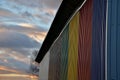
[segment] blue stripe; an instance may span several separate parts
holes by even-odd
[[[119,63],[120,59],[120,0],[107,0],[109,1],[108,6],[108,46],[107,44],[108,48],[108,54],[107,52],[108,56],[108,80],[120,80],[120,61]]]
[[[93,20],[92,35],[92,80],[105,80],[105,33],[106,29],[105,31],[106,27],[106,6],[107,0],[93,0]]]

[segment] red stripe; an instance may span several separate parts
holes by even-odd
[[[92,0],[87,0],[87,1],[80,11],[80,20],[79,35],[79,43],[78,50],[79,48],[78,53],[78,80],[91,80],[91,58],[92,42]]]

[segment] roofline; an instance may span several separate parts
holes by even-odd
[[[63,31],[66,26],[70,21],[74,15],[78,12],[87,0],[63,0],[60,6],[54,19],[49,30],[45,39],[43,42],[43,43],[40,50],[39,51],[39,52],[35,60],[37,63],[40,63],[48,51],[55,42],[59,36]]]

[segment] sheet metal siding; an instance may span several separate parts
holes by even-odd
[[[57,43],[52,46],[55,47],[50,50],[50,63],[49,67],[50,65],[49,70],[49,80],[60,80],[60,71],[61,67],[60,69],[61,65],[61,53],[62,43],[61,45],[62,40],[61,37],[55,42]]]
[[[92,47],[92,0],[88,0],[84,5],[80,11],[80,20],[79,25],[80,23],[79,30],[79,46],[78,50],[79,52],[78,56],[79,54],[78,59],[79,57],[78,62],[78,80],[91,80],[91,58],[92,52],[91,54],[92,49],[91,51]]]
[[[105,44],[105,35],[106,23],[105,25],[106,19],[105,20],[106,16],[106,6],[107,0],[93,0],[93,20],[92,35],[92,80],[105,80],[105,59],[104,61],[105,57],[105,46],[104,48]]]
[[[106,6],[107,0],[87,0],[87,1],[80,11],[74,16],[67,27],[56,41],[54,45],[52,47],[50,51],[50,55],[49,74],[49,80],[105,80],[105,42],[106,16]],[[117,46],[119,46],[118,44]]]
[[[107,40],[108,44],[107,46],[108,50],[108,54],[107,52],[108,58],[108,69],[107,67],[108,71],[107,69],[108,73],[108,80],[120,80],[120,61],[119,63],[120,59],[120,0],[108,0],[108,42]]]
[[[67,80],[68,68],[68,42],[69,34],[68,33],[69,29],[69,25],[68,25],[63,32],[61,36],[62,38],[62,44],[61,42],[62,46],[62,47],[61,51],[62,49],[61,53],[62,51],[61,56],[61,66],[60,73],[61,77],[60,75],[60,80]]]
[[[118,70],[118,79],[120,80],[120,0],[118,0],[117,5],[117,19],[116,17],[117,21],[117,31],[118,29],[117,36],[117,60],[118,68],[117,66]]]
[[[68,51],[69,49],[68,58],[68,80],[78,80],[78,74],[77,76],[78,72],[77,73],[78,69],[77,67],[78,61],[78,36],[79,22],[79,13],[77,13],[73,18],[70,23],[69,26],[69,46]]]
[[[52,47],[50,51],[50,61],[49,65],[50,63],[49,68],[49,80],[67,80],[68,68],[68,39],[69,35],[68,37],[69,34],[68,33],[69,27],[67,26],[59,38]]]

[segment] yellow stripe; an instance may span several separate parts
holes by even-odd
[[[79,22],[79,13],[77,13],[73,18],[70,23],[69,26],[69,43],[68,50],[69,48],[68,59],[68,80],[78,80],[78,73],[77,68],[78,54],[78,36]]]

